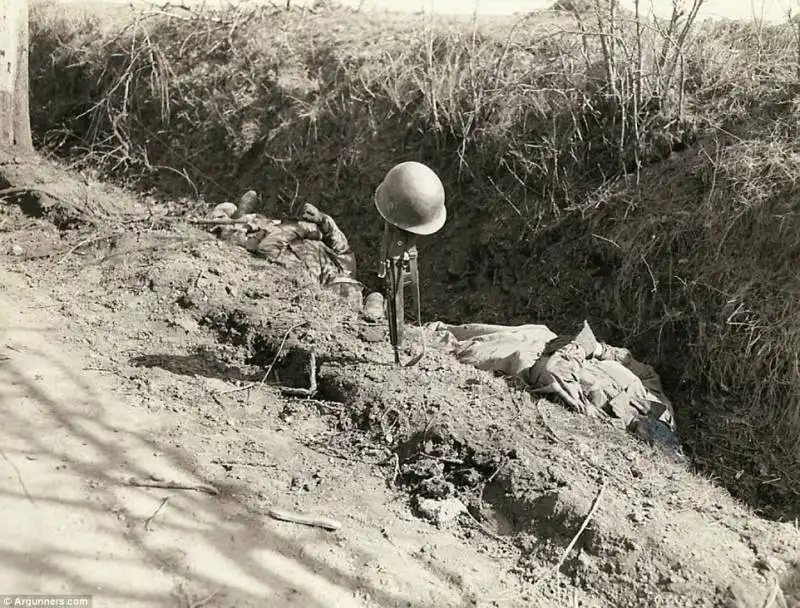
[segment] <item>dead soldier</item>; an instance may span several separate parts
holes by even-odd
[[[272,219],[253,211],[258,202],[257,192],[250,190],[242,196],[238,205],[228,202],[216,206],[208,219],[213,225],[211,232],[221,239],[243,247],[255,255],[268,260],[290,270],[306,271],[321,285],[332,290],[361,309],[363,286],[356,278],[356,261],[346,237],[331,217],[310,204],[303,205],[297,218],[286,220]]]

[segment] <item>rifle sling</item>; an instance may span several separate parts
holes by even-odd
[[[400,364],[399,349],[402,343],[404,331],[404,292],[406,286],[410,286],[415,301],[417,322],[422,330],[421,311],[421,302],[416,241],[416,236],[392,226],[386,222],[382,244],[381,255],[384,264],[379,275],[387,277],[387,298],[390,333],[390,340],[395,352],[395,362]],[[426,350],[424,335],[422,335],[422,352],[402,366],[407,367],[416,365],[424,355]]]

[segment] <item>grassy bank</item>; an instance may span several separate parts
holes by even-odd
[[[416,16],[365,15],[342,10],[283,11],[272,8],[205,14],[175,11],[178,17],[43,7],[34,12],[32,26],[32,120],[40,145],[78,164],[161,194],[204,194],[208,199],[233,198],[251,186],[262,192],[266,209],[282,213],[307,200],[334,214],[352,239],[365,282],[373,281],[380,226],[371,204],[372,190],[393,163],[412,158],[427,162],[441,174],[448,188],[449,224],[422,246],[426,316],[455,321],[541,321],[566,331],[585,318],[611,340],[625,341],[658,366],[678,402],[682,434],[699,465],[722,480],[735,494],[775,516],[793,514],[800,485],[800,402],[798,277],[800,228],[795,200],[800,161],[797,139],[798,41],[792,28],[736,24],[644,23],[627,14],[539,15],[520,21],[423,20]]]

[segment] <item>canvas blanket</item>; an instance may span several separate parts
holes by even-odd
[[[659,376],[651,366],[635,360],[627,349],[611,346],[597,340],[587,322],[576,336],[559,336],[544,325],[532,324],[513,326],[478,324],[451,325],[439,322],[427,325],[436,343],[452,352],[459,361],[480,369],[520,378],[533,392],[555,394],[576,411],[592,416],[603,416],[613,419],[621,426],[655,440],[677,442],[673,406],[663,390]],[[663,431],[663,436],[652,436]]]

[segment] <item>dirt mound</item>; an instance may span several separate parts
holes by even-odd
[[[720,605],[734,577],[758,597],[763,578],[753,567],[754,560],[775,550],[791,555],[791,546],[782,547],[779,529],[756,523],[721,490],[710,489],[706,480],[693,476],[657,449],[644,449],[619,431],[594,427],[596,423],[566,414],[560,407],[536,404],[501,380],[456,363],[446,354],[433,351],[418,368],[400,369],[390,366],[389,348],[358,339],[363,330],[357,317],[311,285],[299,285],[268,266],[244,272],[223,272],[200,291],[191,288],[198,269],[227,267],[220,258],[242,256],[239,251],[223,252],[214,243],[195,250],[196,261],[173,255],[155,265],[148,260],[150,277],[169,277],[171,294],[195,320],[219,333],[223,342],[239,346],[248,362],[271,367],[283,385],[306,387],[310,384],[303,365],[297,365],[297,353],[313,353],[319,366],[317,382],[320,398],[344,404],[349,415],[335,448],[345,451],[364,442],[386,446],[397,455],[398,479],[414,497],[440,499],[455,496],[462,500],[475,518],[526,550],[521,567],[532,579],[541,576],[541,564],[556,561],[582,525],[601,486],[605,488],[588,530],[563,568],[579,586],[589,581],[597,594],[612,605],[651,606],[658,599],[662,605]]]
[[[500,598],[520,606],[529,586],[510,573],[515,551],[477,536],[468,540],[451,527],[439,530],[414,519],[395,488],[386,488],[381,468],[345,455],[335,459],[311,445],[336,432],[338,405],[284,399],[268,384],[256,391],[230,390],[229,378],[261,378],[264,370],[237,364],[215,337],[184,319],[179,327],[157,302],[153,307],[137,296],[121,263],[110,274],[90,263],[71,267],[38,262],[11,263],[4,257],[0,299],[3,322],[1,399],[3,459],[11,477],[0,498],[3,563],[0,586],[22,593],[84,593],[99,605],[144,608],[199,605],[220,608],[260,608],[267,606],[369,608],[497,605]],[[9,244],[47,247],[53,230],[9,206],[0,208],[0,220],[15,230],[0,237],[0,248]],[[274,509],[337,520],[342,526],[334,532],[274,520]],[[561,600],[532,599],[536,606],[562,606],[564,593]],[[74,263],[88,250],[80,247],[66,259]],[[77,235],[70,234],[62,245],[71,247]]]

